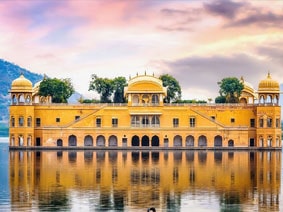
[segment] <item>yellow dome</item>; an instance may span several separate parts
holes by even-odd
[[[280,93],[280,88],[279,83],[271,78],[270,73],[268,73],[267,78],[263,80],[261,80],[258,86],[258,92],[261,93]]]
[[[23,76],[23,74],[21,74],[21,76],[13,81],[11,87],[11,92],[32,92],[32,85],[31,81],[30,81]]]

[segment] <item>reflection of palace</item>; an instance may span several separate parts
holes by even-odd
[[[252,152],[238,151],[232,152],[222,151],[104,151],[43,151],[39,152],[31,151],[10,151],[10,188],[12,208],[31,208],[58,207],[62,210],[71,207],[74,201],[81,205],[87,199],[92,199],[88,204],[93,209],[122,209],[127,207],[136,208],[146,208],[150,205],[159,208],[178,207],[185,201],[193,200],[193,196],[200,196],[213,198],[218,200],[222,207],[228,207],[232,205],[238,205],[244,211],[247,206],[251,211],[266,208],[266,211],[279,211],[279,198],[281,182],[281,151],[262,151]]]
[[[175,148],[223,147],[240,148],[258,147],[263,148],[281,148],[281,110],[278,104],[280,92],[279,84],[268,74],[267,78],[259,82],[257,92],[246,82],[242,79],[244,87],[239,104],[164,104],[163,100],[167,93],[166,88],[162,86],[162,81],[153,76],[145,75],[137,76],[128,80],[128,85],[125,89],[125,95],[128,104],[52,104],[50,99],[38,95],[39,82],[33,86],[31,82],[22,75],[13,81],[11,86],[10,127],[10,148],[16,148],[27,147],[31,148],[36,147],[77,147],[124,148],[128,147]]]

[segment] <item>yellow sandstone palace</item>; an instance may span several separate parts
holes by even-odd
[[[280,88],[279,83],[271,78],[269,72],[266,78],[259,82],[257,91],[248,83],[241,79],[244,87],[239,104],[164,104],[163,100],[167,93],[166,88],[162,86],[162,81],[154,76],[142,75],[129,79],[128,84],[124,91],[128,103],[122,104],[52,104],[50,98],[39,96],[38,91],[40,82],[34,85],[22,75],[13,81],[11,86],[10,127],[10,149],[25,148],[70,148],[87,149],[91,148],[114,149],[129,149],[134,148],[163,149],[170,148],[179,149],[228,148],[235,149],[248,148],[281,149],[281,109],[279,104]]]

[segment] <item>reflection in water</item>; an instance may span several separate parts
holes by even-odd
[[[273,151],[254,152],[204,151],[92,151],[10,151],[10,182],[11,204],[12,210],[81,210],[85,209],[92,210],[131,210],[138,209],[144,211],[151,206],[161,210],[176,211],[205,208],[216,211],[223,210],[245,211],[250,210],[260,210],[279,211],[279,197],[281,182],[281,152]]]

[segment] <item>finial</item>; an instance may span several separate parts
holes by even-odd
[[[153,75],[154,77],[154,73],[153,71]]]
[[[136,76],[138,76],[138,72],[137,71]]]
[[[242,75],[240,79],[242,81],[244,81],[244,77]]]
[[[146,69],[145,71],[145,76],[146,74]]]
[[[270,71],[268,69],[268,74],[267,78],[271,78]]]
[[[129,79],[131,79],[131,75],[129,75]]]

